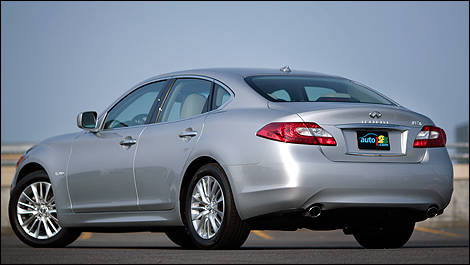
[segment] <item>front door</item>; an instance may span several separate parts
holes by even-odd
[[[139,136],[148,124],[152,108],[156,103],[160,93],[166,85],[167,81],[160,81],[143,86],[130,93],[111,108],[107,115],[100,131],[96,133],[86,131],[78,137],[72,145],[72,149],[67,176],[68,186],[73,212],[102,212],[133,211],[138,209],[133,165],[135,153],[139,145]]]

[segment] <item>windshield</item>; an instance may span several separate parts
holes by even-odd
[[[268,100],[276,102],[340,102],[363,103],[394,105],[393,103],[382,96],[364,86],[347,79],[331,77],[317,77],[295,76],[274,76],[250,76],[245,79],[248,84],[256,91]]]

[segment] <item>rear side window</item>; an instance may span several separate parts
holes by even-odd
[[[159,122],[168,122],[182,120],[208,111],[210,106],[209,100],[209,96],[212,86],[212,82],[206,80],[196,79],[191,79],[177,79],[173,85],[169,94],[164,104],[164,106],[159,118]]]
[[[212,109],[216,109],[218,108],[230,99],[230,94],[221,86],[217,84],[215,84],[214,97],[214,108]]]
[[[248,84],[256,91],[268,100],[276,102],[340,102],[363,103],[394,105],[393,103],[377,93],[364,86],[347,79],[330,77],[287,76],[252,76],[245,79]]]

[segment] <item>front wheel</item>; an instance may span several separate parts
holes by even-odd
[[[212,163],[203,166],[197,171],[190,182],[186,193],[184,209],[184,221],[186,228],[188,234],[192,240],[194,246],[201,249],[226,249],[239,248],[245,241],[249,235],[250,231],[247,225],[239,216],[235,206],[232,192],[226,176],[222,168],[218,164]]]
[[[414,230],[415,222],[410,221],[408,222],[392,222],[380,224],[374,226],[368,227],[362,227],[357,229],[352,233],[359,244],[366,248],[376,249],[383,248],[399,248],[406,244],[411,236]]]
[[[55,199],[51,183],[47,175],[44,171],[35,171],[25,176],[15,187],[12,191],[9,203],[9,218],[12,229],[21,241],[33,247],[63,247],[69,244],[79,237],[80,232],[60,226],[57,214]]]

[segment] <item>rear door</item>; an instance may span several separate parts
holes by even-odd
[[[184,165],[194,146],[203,133],[205,114],[210,108],[210,99],[213,83],[209,80],[194,78],[181,78],[175,80],[170,90],[164,100],[163,105],[157,116],[158,122],[149,126],[141,133],[139,146],[135,158],[135,166],[136,186],[138,193],[138,205],[141,210],[168,210],[174,208],[178,198],[178,180],[182,173]]]

